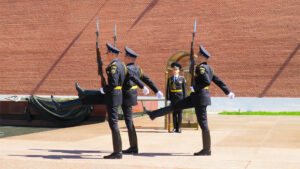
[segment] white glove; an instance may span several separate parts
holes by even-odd
[[[105,94],[104,90],[102,89],[104,88],[100,88],[100,90],[101,94]]]
[[[230,92],[228,95],[229,100],[230,99],[234,99],[235,95],[233,92]]]
[[[159,99],[163,97],[163,93],[160,91],[159,90],[156,94]]]
[[[148,95],[149,94],[149,90],[145,85],[142,90],[144,95]]]
[[[167,100],[167,105],[170,105],[171,103],[171,101],[169,100]]]
[[[190,86],[190,88],[191,92],[195,92],[194,88],[192,87],[194,86]]]

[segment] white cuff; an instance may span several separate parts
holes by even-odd
[[[156,94],[159,99],[163,97],[163,95],[161,91],[158,91]]]
[[[195,92],[194,88],[192,87],[194,86],[190,86],[190,88],[191,92]]]
[[[105,94],[104,90],[102,89],[104,88],[100,88],[100,92],[103,94]]]
[[[230,99],[234,99],[235,98],[235,94],[232,92],[231,91],[228,95],[229,100]]]
[[[145,85],[142,90],[143,90],[143,94],[146,95],[150,94],[149,93],[149,90]]]

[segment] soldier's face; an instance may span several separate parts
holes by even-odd
[[[200,54],[199,55],[197,59],[198,62],[201,63],[206,61],[207,59],[207,58]]]
[[[124,60],[125,64],[134,63],[135,62],[135,58],[130,57],[125,54],[124,57],[125,59]]]
[[[178,75],[180,71],[179,68],[175,67],[176,68],[173,68],[172,72],[173,70],[173,75]]]
[[[130,63],[130,59],[125,53],[124,56],[124,60],[125,64],[129,64]]]
[[[111,52],[107,52],[107,57],[106,57],[110,63],[113,59],[114,59],[116,54],[115,54]]]

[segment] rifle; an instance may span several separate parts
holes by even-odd
[[[117,34],[116,28],[116,24],[115,23],[115,28],[114,41],[114,46],[116,46]]]
[[[190,59],[190,66],[189,70],[191,75],[191,87],[194,83],[194,68],[195,64],[194,55],[194,48],[193,50],[194,45],[194,41],[196,30],[197,21],[195,19],[194,30],[191,44]]]
[[[97,38],[96,43],[97,61],[98,65],[98,75],[100,76],[101,80],[101,86],[104,87],[106,86],[106,82],[105,78],[103,74],[103,63],[101,58],[101,54],[99,48],[99,21],[97,16],[97,30],[96,34]]]

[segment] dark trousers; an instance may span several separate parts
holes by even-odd
[[[115,153],[120,153],[122,150],[122,145],[120,133],[118,126],[118,106],[113,106],[107,105],[108,116],[108,120],[109,124],[112,134],[113,148]]]
[[[173,128],[178,131],[179,131],[180,127],[181,129],[182,117],[182,112],[184,112],[180,109],[181,110],[175,110],[172,112],[173,120]],[[178,102],[173,102],[170,104],[174,105]]]
[[[175,104],[172,105],[173,110],[175,111],[179,111],[183,109],[192,108],[194,107],[196,112],[198,122],[202,130],[203,131],[207,131],[209,130],[208,126],[207,117],[207,110],[206,112],[207,105],[194,105],[192,101],[192,97],[190,96],[179,101]]]
[[[207,117],[207,109],[206,111],[207,106],[196,106],[195,109],[198,123],[200,126],[203,132],[204,131],[209,131]]]
[[[179,110],[193,107],[195,108],[198,124],[200,125],[202,132],[202,138],[203,146],[203,150],[210,150],[211,148],[211,143],[210,132],[208,127],[207,114],[207,105],[194,104],[196,103],[194,102],[192,102],[192,97],[190,96],[186,98],[182,100],[181,100],[175,104],[172,108],[175,110]]]
[[[132,110],[132,106],[130,106],[122,105],[122,108],[124,115],[126,126],[128,130],[128,134],[130,145],[130,147],[138,147],[137,142],[137,137],[135,129],[133,122]]]
[[[85,90],[85,97],[80,98],[82,99],[82,104],[85,105],[102,105],[106,104],[106,96],[105,94],[101,94],[100,91],[94,90]]]

